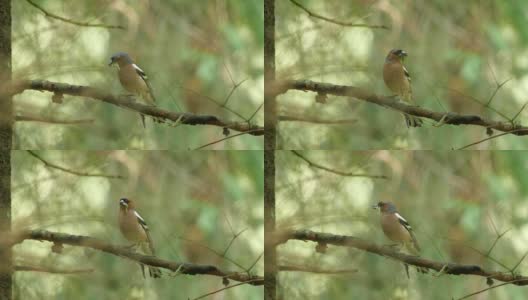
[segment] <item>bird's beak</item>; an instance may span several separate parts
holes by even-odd
[[[402,58],[407,56],[408,55],[407,52],[406,52],[402,50],[400,54],[400,55]]]
[[[372,209],[378,209],[379,207],[379,205],[377,204],[373,205],[372,204]]]
[[[120,200],[120,205],[126,208],[128,208],[128,204],[123,200]]]
[[[110,61],[108,65],[109,66],[113,65],[115,62],[115,60],[111,59],[110,60]]]

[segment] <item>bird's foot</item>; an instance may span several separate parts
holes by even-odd
[[[401,245],[399,244],[389,244],[384,246],[386,247],[393,251],[399,252],[401,248]]]
[[[120,97],[121,98],[125,99],[130,102],[136,102],[136,95],[132,94],[121,94]]]
[[[135,249],[140,245],[138,244],[132,244],[128,246],[123,247],[126,249],[133,251],[137,250]]]

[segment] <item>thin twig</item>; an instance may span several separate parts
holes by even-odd
[[[335,20],[315,13],[303,6],[301,4],[294,0],[290,0],[293,4],[301,9],[306,12],[309,16],[329,22],[335,24],[348,27],[364,27],[374,29],[384,29],[388,30],[389,28],[388,26],[382,25],[376,25],[360,24]]]
[[[236,84],[235,83],[231,90],[226,97],[223,104],[220,106],[224,107],[226,106],[230,98],[238,87],[246,81],[248,80],[247,78]]]
[[[489,256],[494,248],[498,242],[505,234],[511,230],[512,229],[509,229],[500,234],[498,234],[493,243],[489,249],[486,254],[486,256]]]
[[[525,108],[527,106],[528,102],[524,104],[521,108],[515,115],[511,120],[511,122],[514,122],[515,120]]]
[[[527,257],[528,253],[527,251],[521,258],[518,262],[511,270],[512,274],[526,257]]]
[[[517,281],[522,281],[522,279],[518,279],[520,280],[514,280],[510,282],[506,282],[495,285],[478,291],[467,295],[457,299],[457,300],[461,300],[466,299],[470,297],[474,296],[483,292],[496,288],[506,285],[511,284]]]
[[[498,115],[504,119],[510,121],[510,118],[503,113],[492,107],[488,105],[487,105],[478,99],[472,96],[468,95],[465,94],[455,89],[450,88],[448,87],[447,89],[460,95],[466,98],[468,98],[474,102],[490,110]]]
[[[487,102],[485,106],[489,106],[494,98],[495,96],[504,84],[505,84],[512,79],[510,78],[497,85],[496,89],[494,91]]]
[[[257,263],[262,257],[264,254],[264,252],[261,252],[261,253],[254,261],[250,266],[250,267],[247,268],[246,271],[247,272],[249,273],[251,270]]]
[[[225,256],[219,252],[212,248],[206,245],[204,245],[196,241],[189,239],[181,237],[177,237],[180,239],[186,242],[195,244],[198,246],[208,250],[219,257],[224,259],[230,262],[241,269],[241,270],[245,270],[248,268],[246,268],[240,264],[226,256]]]
[[[44,159],[33,151],[31,150],[27,150],[28,153],[32,156],[36,158],[40,161],[46,166],[52,168],[57,169],[64,172],[79,176],[90,177],[101,177],[115,179],[125,179],[126,177],[119,175],[110,175],[95,173],[90,173],[77,171],[65,168],[52,163]]]
[[[254,112],[247,120],[249,122],[251,121],[258,112],[264,105],[264,102],[262,102],[259,106]]]
[[[202,97],[211,102],[222,108],[235,115],[241,119],[245,121],[247,121],[247,119],[239,113],[226,106],[222,106],[222,104],[215,99],[209,96],[200,94],[200,93],[194,90],[180,85],[179,87],[198,96]]]
[[[90,173],[77,171],[65,168],[66,167],[59,166],[50,162],[49,162],[31,150],[27,150],[28,153],[40,161],[46,166],[50,168],[56,169],[64,172],[79,176],[88,177],[99,177],[115,179],[123,179],[126,177],[119,175],[109,175],[97,173]]]
[[[226,257],[225,256],[232,245],[236,239],[237,238],[244,232],[249,228],[245,228],[236,234],[234,234],[227,246],[223,253],[222,252],[222,257]]]
[[[233,138],[242,135],[247,134],[251,134],[252,130],[250,130],[248,131],[239,133],[232,135],[230,135],[224,138],[211,142],[201,146],[194,149],[192,150],[197,150],[202,149],[208,146],[219,143],[220,142]]]
[[[121,30],[127,29],[123,26],[119,25],[108,25],[100,23],[90,23],[77,21],[62,17],[49,12],[40,6],[35,3],[31,0],[26,0],[29,4],[33,6],[45,14],[45,16],[55,19],[61,20],[61,21],[72,24],[85,27],[99,27],[113,29],[123,29]]]
[[[467,145],[457,149],[455,150],[462,150],[470,147],[481,143],[489,140],[503,136],[509,134],[513,133],[517,131],[521,131],[526,130],[521,128],[522,129],[518,129],[507,132],[505,132],[489,137]]]
[[[330,168],[313,162],[302,155],[298,152],[294,150],[291,150],[292,153],[300,158],[309,164],[309,166],[324,170],[325,171],[339,175],[349,177],[365,177],[379,179],[388,179],[388,177],[384,175],[377,175],[365,174],[349,172],[345,172],[336,170]]]
[[[204,298],[222,291],[228,289],[241,285],[249,283],[255,280],[249,280],[251,281],[242,282],[232,285],[227,286],[225,287],[214,291],[203,295],[196,298],[192,299],[193,300],[203,299]]]

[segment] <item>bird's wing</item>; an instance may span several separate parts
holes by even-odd
[[[148,231],[149,229],[145,220],[140,216],[138,212],[134,210],[134,213],[137,218],[138,222],[145,231]]]
[[[412,90],[411,81],[411,77],[409,73],[403,64],[402,65],[402,66],[406,80],[408,81],[408,90],[407,95],[408,99],[406,100],[411,101],[412,99]]]
[[[412,228],[408,222],[398,213],[396,212],[395,214],[398,219],[399,223],[408,231],[412,239],[413,244],[417,251],[419,252],[420,250],[420,248],[413,232]]]
[[[402,67],[404,71],[405,76],[410,83],[411,81],[411,77],[408,71],[405,67],[405,66],[402,65]]]
[[[410,225],[399,213],[395,213],[395,215],[398,219],[399,223],[407,229],[407,231],[412,231],[412,227]]]
[[[154,98],[152,90],[152,86],[151,86],[147,76],[145,72],[138,66],[136,64],[132,64],[132,65],[136,71],[136,72],[143,80],[147,86],[149,90],[150,95],[153,101],[155,102],[155,98]]]
[[[138,75],[144,79],[145,81],[149,79],[148,78],[146,74],[140,67],[135,64],[132,64],[132,65],[136,71]]]
[[[138,222],[140,225],[145,231],[147,237],[148,243],[149,248],[151,253],[150,254],[154,255],[155,253],[153,242],[150,235],[149,229],[146,222],[145,221],[137,212],[138,211],[134,211],[135,215],[137,218]]]

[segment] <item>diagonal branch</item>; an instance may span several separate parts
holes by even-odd
[[[310,167],[314,167],[328,172],[347,177],[364,177],[382,179],[388,179],[388,177],[384,175],[374,175],[357,173],[349,172],[345,172],[332,169],[313,162],[299,153],[298,151],[292,150],[291,151],[292,153],[306,162]]]
[[[247,122],[229,122],[212,115],[197,115],[189,113],[180,113],[168,111],[157,107],[142,104],[130,99],[130,97],[121,96],[116,96],[100,89],[88,86],[73,85],[62,83],[38,80],[22,80],[13,82],[5,88],[5,92],[15,95],[29,89],[29,90],[48,91],[54,93],[53,99],[59,99],[64,95],[87,97],[92,99],[101,101],[136,111],[144,115],[150,116],[160,120],[168,120],[178,124],[193,125],[209,125],[216,126],[250,134],[256,136],[263,135],[264,131],[263,127],[251,124]]]
[[[502,122],[486,119],[478,115],[467,115],[450,112],[447,113],[431,111],[417,106],[412,106],[391,97],[377,95],[363,89],[351,86],[337,85],[306,80],[286,80],[281,82],[277,82],[275,86],[275,93],[281,94],[291,90],[312,91],[324,96],[328,94],[338,96],[351,97],[378,105],[384,107],[390,108],[407,114],[434,120],[443,124],[460,125],[474,125],[499,130],[497,131],[507,132],[519,136],[528,135],[528,127],[518,125],[512,122]]]
[[[123,247],[108,243],[102,240],[87,236],[73,235],[62,233],[43,230],[29,230],[20,232],[12,236],[7,246],[11,246],[22,242],[27,239],[32,240],[53,242],[56,245],[69,245],[89,248],[97,250],[136,261],[142,264],[167,269],[181,274],[194,275],[208,275],[221,277],[224,279],[229,279],[240,282],[246,282],[252,285],[263,285],[264,281],[263,277],[255,275],[249,275],[246,273],[224,271],[213,265],[203,265],[187,263],[179,263],[163,259],[153,256],[149,256],[130,251],[128,247]]]
[[[343,26],[350,27],[363,27],[375,29],[384,29],[388,30],[390,28],[384,25],[376,25],[360,24],[335,20],[321,15],[317,14],[303,6],[298,2],[294,0],[290,0],[290,2],[304,11],[311,17],[312,17],[323,20],[327,22]]]
[[[68,23],[80,26],[87,27],[99,27],[113,29],[120,29],[124,30],[125,28],[124,26],[118,25],[108,25],[99,23],[95,23],[81,22],[62,17],[49,12],[31,0],[26,0],[28,3],[39,10],[44,13],[45,16],[62,21]]]
[[[123,179],[126,177],[119,175],[110,175],[95,173],[91,173],[81,172],[65,168],[49,162],[31,150],[27,150],[28,153],[40,161],[47,167],[59,170],[68,173],[79,176],[90,177],[99,177],[108,178]]]
[[[276,246],[291,240],[309,241],[318,242],[318,249],[324,249],[327,244],[354,248],[382,256],[388,257],[402,262],[409,265],[413,265],[418,267],[432,269],[444,274],[459,275],[475,275],[493,279],[504,282],[509,282],[513,284],[521,286],[528,285],[528,276],[515,275],[509,272],[507,273],[486,270],[477,265],[467,265],[445,262],[439,262],[419,257],[396,252],[389,247],[384,247],[359,238],[351,236],[337,235],[307,230],[296,230],[294,231],[285,231],[277,235],[275,239]]]

